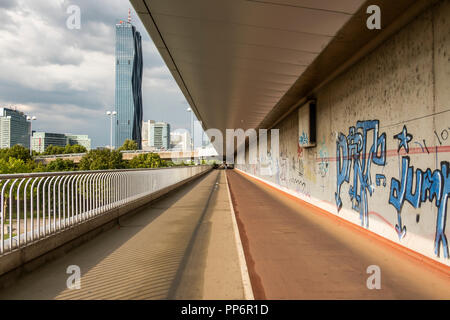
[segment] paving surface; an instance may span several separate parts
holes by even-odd
[[[380,241],[362,234],[342,223],[303,205],[299,202],[268,186],[233,170],[228,170],[228,179],[245,253],[255,299],[450,299],[450,277],[446,274],[435,270],[387,246]],[[367,268],[373,264],[381,268],[381,290],[371,290],[367,289]]]
[[[71,251],[66,255],[22,277],[15,285],[0,292],[0,299],[190,299],[243,299],[244,295],[238,260],[224,171],[215,170],[203,177],[183,187],[164,198],[150,205],[138,213],[120,221],[120,228],[112,229]],[[66,283],[69,276],[66,272],[69,265],[78,265],[81,270],[81,290],[69,290]]]

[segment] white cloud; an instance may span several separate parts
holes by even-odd
[[[0,5],[0,18],[5,22],[0,29],[0,105],[15,105],[28,114],[36,115],[38,119],[32,127],[47,131],[62,132],[85,133],[92,137],[94,146],[105,145],[109,142],[108,122],[104,114],[106,108],[111,109],[114,104],[114,84],[115,78],[114,59],[114,26],[116,21],[126,17],[130,5],[124,0],[14,0],[9,0]],[[143,89],[144,114],[145,118],[167,121],[174,127],[189,126],[189,122],[184,113],[185,105],[184,98],[177,85],[142,25],[133,11],[133,18],[138,29],[143,35],[144,76]],[[66,26],[67,13],[66,8],[72,4],[79,5],[81,9],[81,30],[69,30]],[[173,111],[167,113],[168,107]]]

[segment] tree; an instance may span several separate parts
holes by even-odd
[[[21,159],[17,159],[13,157],[9,157],[7,160],[2,156],[0,159],[0,173],[3,174],[27,173],[32,171],[30,164],[34,161],[30,160],[26,162]],[[4,199],[2,204],[3,208],[3,212],[6,213],[6,208],[9,200],[10,194],[10,189],[6,189],[4,195]],[[0,183],[0,187],[1,189],[6,182],[7,184],[7,180],[2,180]],[[16,192],[18,186],[16,185],[12,192],[13,197],[15,196]]]
[[[43,154],[46,155],[51,155],[64,154],[65,149],[64,147],[49,145],[45,150]]]
[[[136,150],[138,149],[138,145],[136,141],[128,139],[126,139],[123,145],[119,148],[118,147],[118,151],[132,150]]]
[[[44,164],[40,163],[33,162],[32,171],[33,172],[37,172],[37,173],[41,172],[45,172],[47,171],[47,167]]]
[[[48,164],[46,167],[46,171],[51,172],[71,171],[75,171],[76,169],[76,164],[71,160],[56,159]]]
[[[122,154],[118,151],[106,149],[97,149],[90,151],[83,156],[79,164],[80,170],[96,170],[117,169],[121,169],[126,167],[126,163],[122,160]]]
[[[0,149],[0,158],[5,159],[3,160],[8,161],[10,157],[20,160],[22,160],[25,162],[31,159],[32,159],[29,149],[26,148],[20,145],[14,145],[13,147],[9,148]]]
[[[67,144],[65,148],[64,149],[64,154],[84,153],[88,152],[87,151],[87,149],[85,147],[78,144],[74,144],[74,145]]]
[[[161,159],[159,155],[155,153],[147,153],[145,154],[141,154],[135,157],[129,161],[129,167],[132,168],[156,168],[160,167],[165,166],[165,162]]]
[[[17,159],[13,157],[9,157],[9,159],[7,160],[3,159],[5,158],[0,158],[0,174],[4,174],[27,173],[32,171],[30,167],[25,161],[21,159]]]

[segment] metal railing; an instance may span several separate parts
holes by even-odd
[[[66,154],[62,154],[46,155],[42,155],[34,156],[35,159],[39,159],[56,158],[60,158],[77,157],[81,157],[87,154],[85,153],[70,153]]]
[[[191,166],[187,167],[175,167],[167,168],[95,171],[0,175],[1,208],[0,213],[0,254],[25,246],[30,243],[58,232],[60,232],[129,202],[141,198],[207,170],[209,166]]]

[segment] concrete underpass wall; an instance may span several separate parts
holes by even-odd
[[[445,231],[447,211],[447,196],[450,191],[450,180],[448,164],[450,152],[450,0],[444,0],[425,12],[350,69],[317,92],[317,146],[312,148],[300,148],[298,113],[294,112],[277,125],[280,130],[280,155],[268,154],[267,159],[260,159],[257,165],[236,165],[237,168],[262,179],[315,205],[444,264],[449,265],[447,237],[450,241],[449,230]],[[351,155],[365,154],[352,162]]]

